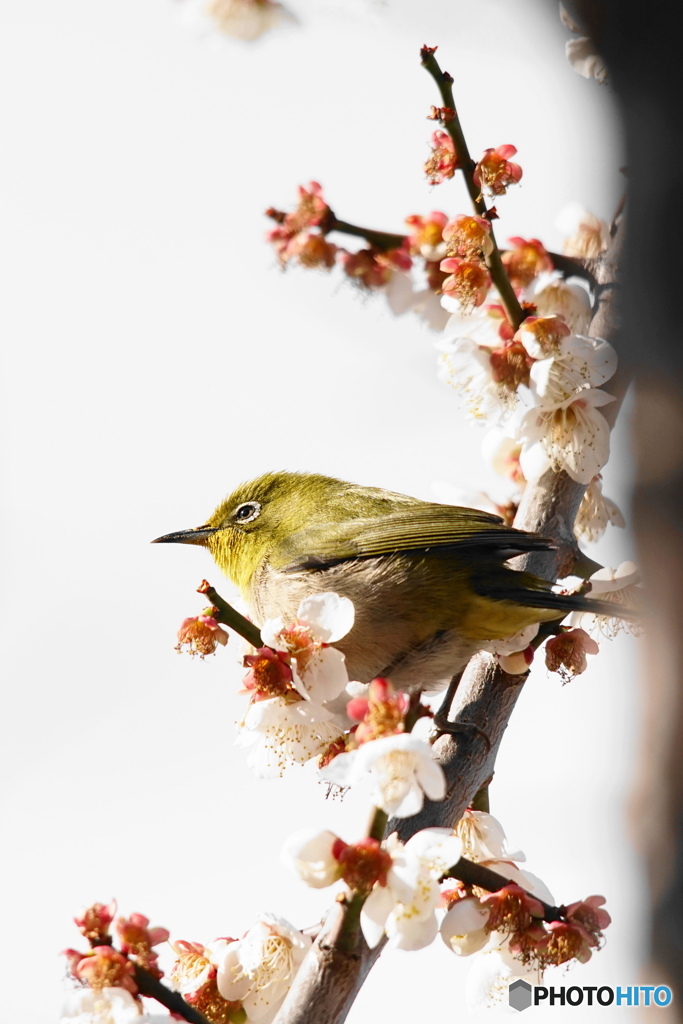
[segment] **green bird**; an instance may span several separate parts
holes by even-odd
[[[316,593],[333,592],[349,598],[355,606],[355,623],[347,636],[334,644],[345,654],[349,678],[363,682],[385,675],[399,688],[442,689],[477,651],[534,623],[560,619],[573,610],[605,611],[605,606],[578,595],[560,595],[552,591],[550,582],[504,564],[514,556],[555,546],[545,538],[506,526],[499,517],[474,509],[427,502],[379,488],[361,486],[323,475],[273,471],[239,487],[216,508],[205,525],[156,538],[155,543],[187,543],[207,547],[222,571],[238,587],[257,626],[280,615],[286,622],[295,620],[300,601]]]

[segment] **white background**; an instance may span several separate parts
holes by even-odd
[[[473,152],[508,142],[516,143],[525,178],[499,204],[498,236],[538,236],[552,249],[563,240],[553,221],[575,199],[608,220],[620,196],[618,131],[608,90],[576,77],[564,60],[564,31],[544,4],[519,0],[390,2],[376,14],[301,1],[302,29],[278,33],[256,45],[208,46],[181,28],[167,0],[36,0],[3,9],[2,51],[4,148],[2,314],[4,324],[3,509],[4,806],[3,1020],[35,1024],[57,1020],[65,983],[60,948],[84,945],[70,919],[84,904],[117,897],[121,912],[141,911],[180,938],[202,941],[244,931],[261,908],[312,925],[328,903],[328,894],[305,889],[278,862],[282,839],[300,826],[319,823],[353,841],[366,821],[364,794],[329,802],[310,771],[294,770],[279,783],[253,780],[232,741],[242,709],[238,641],[203,663],[174,653],[179,620],[203,607],[195,588],[204,576],[219,586],[219,573],[199,548],[149,546],[153,536],[199,524],[236,484],[273,468],[320,471],[433,499],[440,480],[474,492],[494,484],[478,453],[483,432],[463,417],[453,392],[436,380],[434,336],[411,317],[394,320],[380,297],[367,300],[337,277],[295,270],[283,276],[263,238],[266,206],[292,206],[296,185],[317,178],[339,217],[396,232],[410,213],[469,211],[460,181],[430,189],[422,174],[436,89],[419,64],[420,44],[439,45],[439,57],[455,78],[456,100]],[[614,917],[605,950],[566,979],[573,984],[638,984],[641,952],[640,881],[626,807],[638,747],[637,642],[623,636],[602,652],[591,671],[566,688],[539,666],[526,685],[503,745],[492,790],[492,810],[561,903],[602,892]],[[357,1024],[383,1014],[397,1021],[462,1019],[467,962],[457,960],[439,943],[421,953],[383,955],[348,1019]],[[623,416],[605,478],[608,494],[627,503],[628,457]],[[611,565],[634,555],[628,535],[616,531],[590,554]],[[614,1008],[582,1011],[606,1022],[625,1016]]]

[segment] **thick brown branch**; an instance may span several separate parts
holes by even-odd
[[[307,955],[277,1016],[273,1024],[341,1024],[345,1019],[360,988],[383,948],[383,943],[371,951],[360,934],[357,947],[353,950],[339,948],[345,925],[345,909],[340,902],[332,907],[312,948]]]

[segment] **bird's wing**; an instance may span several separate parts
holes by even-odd
[[[339,523],[317,523],[292,535],[275,551],[271,560],[276,567],[286,572],[323,569],[347,560],[369,558],[403,552],[422,552],[435,547],[447,547],[463,551],[488,553],[499,559],[505,559],[526,551],[553,548],[552,542],[538,536],[506,527],[499,517],[477,510],[437,504],[422,503],[415,507],[410,506],[387,515],[350,520]]]

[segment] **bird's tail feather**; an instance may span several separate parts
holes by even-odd
[[[558,619],[571,612],[580,612],[619,618],[636,623],[641,620],[640,608],[629,605],[592,598],[583,593],[559,593],[553,590],[551,583],[529,573],[512,570],[503,570],[503,575],[497,573],[495,577],[485,576],[480,581],[472,579],[473,587],[480,593],[496,600],[510,601],[531,608],[537,608],[557,612]]]

